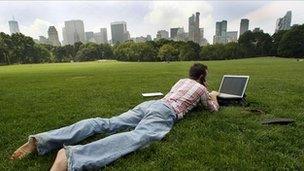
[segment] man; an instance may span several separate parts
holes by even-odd
[[[196,62],[189,70],[189,78],[179,80],[165,97],[159,100],[155,100],[144,102],[132,109],[118,116],[110,118],[94,118],[83,120],[72,125],[55,130],[50,131],[29,136],[29,141],[15,151],[11,157],[12,160],[22,158],[33,152],[38,152],[39,156],[45,154],[53,150],[61,148],[58,153],[51,169],[52,171],[67,170],[84,170],[82,169],[92,170],[104,166],[120,157],[147,145],[154,141],[162,139],[171,129],[176,119],[181,119],[186,113],[199,104],[202,105],[210,111],[217,111],[219,107],[216,96],[219,94],[215,91],[208,93],[206,86],[207,66]],[[114,133],[125,128],[133,128],[132,131],[113,134],[105,138],[85,145],[72,145],[96,133]]]

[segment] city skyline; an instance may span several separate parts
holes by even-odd
[[[40,36],[47,36],[47,31],[49,26],[55,26],[58,32],[59,38],[61,42],[63,41],[61,30],[64,26],[64,21],[76,19],[83,20],[86,32],[89,31],[100,32],[100,28],[107,28],[108,32],[108,40],[111,40],[110,23],[114,21],[127,21],[128,29],[132,38],[151,35],[154,39],[158,30],[165,30],[170,32],[170,28],[174,28],[183,27],[188,33],[188,19],[194,12],[201,12],[199,28],[204,28],[204,36],[212,44],[212,39],[215,34],[215,21],[228,20],[227,31],[239,31],[240,19],[245,18],[250,20],[249,30],[259,27],[269,34],[273,34],[276,26],[276,20],[284,16],[287,11],[291,10],[293,14],[291,25],[303,23],[304,13],[299,9],[304,8],[304,3],[299,1],[293,2],[282,2],[284,1],[275,2],[263,1],[254,3],[252,2],[241,2],[231,1],[217,2],[193,1],[190,3],[179,1],[179,3],[159,1],[145,2],[134,2],[130,1],[126,2],[107,2],[102,1],[100,2],[89,2],[85,6],[83,2],[22,2],[18,5],[8,2],[0,2],[0,7],[5,7],[4,14],[1,10],[0,26],[0,30],[9,34],[8,20],[12,20],[13,15],[19,23],[19,27],[21,32],[36,39]],[[38,15],[31,14],[21,15],[24,3],[29,4],[33,6],[33,11],[37,11],[37,8],[56,9],[48,14]],[[119,15],[107,11],[101,12],[103,8],[111,6],[113,10],[121,8]],[[70,14],[63,17],[59,16],[67,7],[65,6],[69,6]],[[101,10],[96,10],[90,13],[103,14],[98,17],[94,17],[86,11],[91,11],[92,8]],[[74,14],[83,8],[87,9],[80,15]],[[241,6],[236,10],[227,10],[236,8],[233,6]],[[54,8],[58,3],[64,6]],[[25,15],[32,20],[24,19]],[[84,6],[81,8],[76,8],[80,6]],[[169,6],[171,10],[168,11]]]

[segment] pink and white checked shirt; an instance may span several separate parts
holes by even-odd
[[[220,108],[217,102],[213,101],[209,98],[209,93],[206,87],[196,81],[189,78],[185,78],[180,80],[172,87],[170,91],[162,100],[173,108],[177,115],[180,120],[188,111],[189,111],[194,107],[200,103],[206,108],[210,111],[216,111]]]

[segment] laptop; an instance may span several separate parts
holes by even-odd
[[[219,93],[218,97],[225,99],[242,99],[244,96],[247,85],[249,78],[249,76],[239,75],[224,75],[221,82],[219,89]]]

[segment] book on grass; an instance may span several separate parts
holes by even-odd
[[[142,96],[145,97],[150,97],[163,96],[163,93],[159,92],[154,92],[150,93],[142,93]]]

